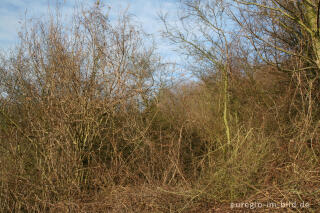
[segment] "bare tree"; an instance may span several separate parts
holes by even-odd
[[[309,73],[311,78],[318,78],[320,65],[319,60],[319,47],[320,43],[319,30],[319,2],[314,0],[291,1],[287,0],[263,1],[246,1],[236,0],[230,2],[230,14],[239,25],[245,34],[245,37],[250,40],[253,46],[263,61],[272,64],[285,71],[305,71]],[[288,67],[283,61],[290,59],[296,61],[294,66]]]
[[[168,23],[165,16],[162,16],[162,20],[165,26],[164,36],[170,39],[171,42],[179,47],[181,51],[186,57],[190,63],[188,63],[188,69],[192,69],[196,75],[205,81],[208,77],[212,78],[222,79],[223,85],[223,117],[225,128],[226,138],[227,144],[231,144],[231,137],[229,123],[229,77],[232,73],[231,66],[232,51],[229,50],[233,40],[231,31],[226,29],[224,21],[226,16],[226,5],[221,1],[182,1],[182,8],[180,16],[180,21],[177,25],[173,26]]]
[[[9,57],[3,57],[0,73],[1,77],[0,84],[2,95],[0,110],[1,126],[8,125],[8,129],[1,127],[1,147],[4,152],[12,153],[8,159],[13,159],[18,156],[19,161],[16,167],[10,169],[2,167],[1,172],[13,182],[24,176],[28,177],[24,188],[13,189],[14,193],[24,192],[18,196],[22,203],[36,198],[38,189],[43,191],[42,199],[60,199],[64,196],[75,195],[88,187],[97,187],[97,181],[106,181],[107,176],[100,180],[95,173],[116,170],[113,177],[119,181],[125,181],[126,176],[120,176],[127,170],[127,164],[131,164],[134,170],[136,162],[132,153],[136,151],[144,137],[150,121],[144,122],[141,114],[144,106],[155,86],[153,77],[160,64],[159,60],[154,51],[154,46],[146,45],[144,39],[148,39],[147,35],[132,22],[129,16],[125,14],[120,17],[117,23],[111,24],[101,5],[96,4],[92,8],[79,11],[73,18],[73,23],[67,26],[63,25],[59,16],[51,17],[48,22],[37,22],[33,23],[20,33],[20,44]],[[12,190],[1,185],[3,191]],[[27,188],[35,184],[40,187],[34,188]],[[11,135],[16,135],[17,139]]]

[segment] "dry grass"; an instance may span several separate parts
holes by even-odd
[[[8,57],[3,57],[0,69],[0,87],[4,95],[0,101],[0,212],[7,212],[238,212],[249,209],[230,209],[231,203],[252,202],[273,203],[290,202],[308,202],[312,206],[298,211],[316,212],[320,207],[320,181],[319,158],[320,154],[319,86],[310,83],[303,74],[290,75],[280,74],[274,75],[275,69],[261,64],[252,75],[234,75],[230,80],[230,106],[228,115],[231,135],[231,146],[227,142],[223,120],[223,98],[220,79],[207,77],[200,82],[176,84],[172,88],[157,85],[154,74],[164,68],[151,47],[144,45],[146,36],[132,24],[127,16],[123,16],[115,26],[111,24],[98,6],[75,15],[73,26],[65,29],[55,18],[49,24],[37,23],[21,34],[21,45]],[[253,209],[262,212],[297,211],[291,208]]]

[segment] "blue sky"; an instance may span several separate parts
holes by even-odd
[[[169,53],[169,46],[161,38],[159,32],[161,30],[162,24],[159,20],[158,16],[160,12],[167,13],[172,15],[176,14],[176,10],[178,7],[178,0],[101,0],[102,3],[111,9],[110,14],[111,18],[116,17],[119,12],[122,12],[127,9],[129,13],[134,15],[134,20],[138,21],[146,32],[153,35],[157,43],[160,54],[166,57],[170,56],[172,58],[176,57],[174,55]],[[57,0],[0,0],[0,49],[5,50],[12,48],[17,43],[18,33],[26,17],[28,18],[39,19],[44,18],[48,12],[49,8],[55,8]],[[74,6],[77,2],[83,3],[86,5],[92,5],[96,0],[80,1],[82,0],[59,0],[59,2],[63,3],[62,12],[64,14],[72,14]]]

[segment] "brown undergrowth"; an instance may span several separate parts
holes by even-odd
[[[73,26],[65,27],[54,17],[47,23],[36,23],[21,33],[20,46],[8,56],[3,56],[0,69],[1,80],[0,121],[0,212],[245,212],[250,211],[273,212],[286,211],[315,212],[320,209],[319,130],[319,84],[310,81],[305,73],[285,74],[271,66],[264,64],[253,66],[245,74],[235,71],[230,75],[228,92],[229,96],[228,117],[230,132],[230,145],[227,141],[223,116],[223,82],[219,76],[208,75],[200,81],[162,85],[155,78],[156,73],[166,68],[157,56],[154,49],[143,42],[148,38],[125,15],[113,26],[97,5],[74,16]],[[310,207],[302,209],[287,208],[231,208],[234,203],[269,203],[309,203]],[[235,64],[233,70],[242,65]]]

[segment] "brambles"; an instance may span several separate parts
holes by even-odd
[[[253,51],[255,45],[247,43],[248,28],[225,29],[221,21],[229,15],[229,21],[236,21],[223,1],[213,4],[208,1],[184,1],[182,21],[195,21],[198,28],[185,24],[183,29],[166,25],[164,34],[173,41],[173,45],[179,45],[182,54],[187,55],[190,67],[198,79],[191,82],[159,84],[157,78],[163,70],[169,69],[157,56],[155,47],[146,45],[149,38],[126,15],[120,16],[117,23],[112,24],[100,4],[74,15],[73,24],[67,27],[56,18],[52,18],[49,23],[39,22],[33,23],[20,34],[20,44],[12,54],[1,58],[0,73],[0,210],[4,212],[128,212],[202,212],[214,209],[230,210],[229,202],[237,202],[257,200],[262,203],[301,200],[311,203],[313,209],[319,208],[314,205],[319,202],[319,191],[313,190],[319,186],[319,81],[304,67],[310,65],[310,60],[304,61],[303,56],[310,54],[303,51],[298,58],[281,55],[277,62],[279,66],[259,59],[259,50]],[[266,48],[263,57],[278,52],[266,44],[258,43]],[[282,35],[289,36],[291,31],[281,31]],[[310,59],[317,60],[313,49]],[[260,26],[255,18],[255,22],[249,27]],[[295,68],[297,72],[284,72]],[[318,73],[317,68],[313,68],[313,74]],[[260,10],[259,17],[265,14]]]

